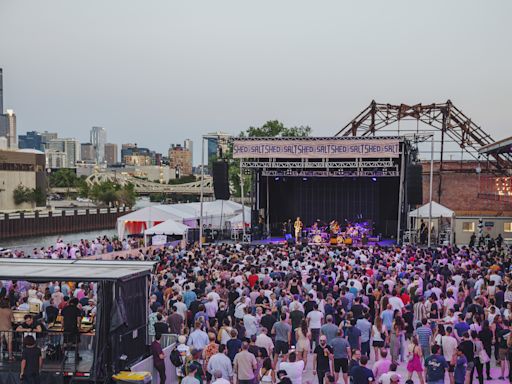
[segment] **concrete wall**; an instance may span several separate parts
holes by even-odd
[[[24,203],[17,205],[14,203],[13,192],[20,184],[31,189],[36,187],[36,179],[35,172],[25,172],[19,171],[15,172],[11,171],[4,171],[0,170],[0,210],[22,210],[35,208],[32,203]]]

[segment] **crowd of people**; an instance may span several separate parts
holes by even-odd
[[[162,334],[179,334],[177,345],[170,356],[182,384],[272,383],[299,384],[308,380],[312,383],[399,383],[416,382],[461,384],[491,380],[491,365],[496,379],[511,380],[512,340],[512,268],[510,249],[505,245],[491,249],[448,246],[428,249],[413,246],[395,247],[346,247],[230,244],[153,251],[144,257],[159,261],[150,302],[149,333],[153,339],[152,349],[156,366],[165,382],[160,340]]]
[[[60,237],[54,244],[46,247],[34,248],[29,252],[22,249],[4,250],[1,257],[8,258],[21,258],[44,259],[77,259],[88,256],[97,256],[109,253],[121,251],[126,251],[140,248],[143,244],[139,238],[132,238],[120,240],[115,237],[111,238],[107,236],[101,236],[91,240],[87,239],[82,239],[77,242],[67,243]]]
[[[171,353],[171,361],[181,384],[333,383],[358,384],[374,382],[383,384],[416,382],[466,384],[494,379],[512,381],[512,270],[511,249],[505,243],[467,247],[446,246],[428,249],[424,247],[340,246],[273,244],[257,245],[221,244],[197,246],[139,249],[137,240],[111,240],[106,237],[73,245],[59,241],[54,246],[34,251],[33,255],[9,255],[9,257],[75,258],[119,250],[131,250],[122,258],[134,260],[154,260],[157,264],[150,297],[149,334],[154,363],[162,383],[166,382],[162,335],[176,335],[177,342]],[[0,284],[0,338],[12,359],[12,339],[7,329],[37,336],[59,316],[69,316],[68,325],[85,316],[95,318],[96,286],[88,283],[56,282],[34,285],[27,282],[6,282]],[[12,310],[26,310],[35,303],[40,309],[40,315],[30,315],[13,329]]]

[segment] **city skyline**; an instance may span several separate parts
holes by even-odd
[[[511,54],[503,47],[503,37],[512,35],[512,27],[506,19],[512,8],[512,3],[503,0],[486,4],[476,1],[443,2],[435,0],[429,8],[403,1],[393,3],[343,4],[328,1],[321,7],[306,1],[260,2],[256,5],[244,6],[233,1],[201,2],[201,6],[158,1],[150,4],[114,1],[108,5],[101,2],[69,5],[62,1],[46,4],[30,1],[22,5],[15,2],[0,2],[0,43],[7,53],[0,64],[4,69],[4,108],[16,110],[18,133],[47,130],[87,143],[90,126],[101,126],[108,129],[110,143],[133,142],[166,154],[168,142],[183,142],[188,137],[197,143],[194,149],[194,165],[200,162],[201,136],[211,131],[224,131],[233,134],[276,118],[288,126],[310,125],[315,136],[331,136],[372,101],[412,104],[453,101],[498,141],[509,133],[508,102],[512,97]],[[423,12],[420,23],[417,19],[417,12]],[[459,57],[467,57],[462,66]],[[145,52],[134,57],[133,52]]]

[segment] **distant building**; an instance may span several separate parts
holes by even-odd
[[[14,203],[14,190],[21,185],[27,188],[32,189],[39,188],[44,194],[47,185],[45,167],[45,154],[36,150],[26,149],[24,150],[0,150],[0,209],[4,210],[25,209],[30,209],[34,207],[33,203],[27,202],[17,205]]]
[[[3,93],[3,71],[0,67],[0,137],[5,137],[7,140],[7,147],[11,149],[17,149],[18,147],[17,143],[16,122],[16,115],[12,109],[7,109],[4,114]]]
[[[57,139],[58,137],[57,133],[54,133],[45,131],[41,133],[40,133],[42,141],[42,143],[44,147],[44,149],[48,149],[49,142],[52,140]]]
[[[106,143],[105,146],[105,160],[108,166],[119,163],[118,162],[118,148],[117,144],[110,143]]]
[[[193,165],[193,141],[190,139],[186,139],[184,142],[184,148],[188,150],[191,154],[191,161]]]
[[[80,160],[84,161],[89,162],[93,161],[96,162],[96,153],[94,145],[91,143],[82,143],[81,146],[81,153]]]
[[[49,169],[53,169],[68,168],[67,154],[64,152],[59,151],[54,149],[47,149],[45,150],[46,162],[46,168]]]
[[[124,147],[127,144],[123,145],[124,149],[122,149],[122,161],[125,165],[132,166],[140,166],[155,165],[155,158],[154,160],[155,152],[150,151],[148,148],[140,148],[136,146]]]
[[[76,162],[80,160],[80,144],[77,139],[69,138],[58,138],[56,139],[52,139],[48,144],[48,149],[54,151],[64,153],[66,154],[65,168],[76,168]],[[50,168],[55,168],[54,166]]]
[[[35,149],[44,152],[43,138],[40,132],[35,131],[31,131],[23,135],[18,135],[18,145],[19,149]]]
[[[192,153],[187,149],[178,144],[179,145],[172,145],[168,152],[169,160],[169,167],[176,170],[178,177],[192,175]]]
[[[95,159],[98,164],[101,164],[105,162],[105,145],[107,140],[107,136],[106,131],[103,127],[92,127],[90,134],[90,141],[94,148],[96,157]]]

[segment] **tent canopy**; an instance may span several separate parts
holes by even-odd
[[[117,228],[119,238],[123,238],[126,234],[142,234],[145,230],[168,220],[172,220],[178,223],[182,223],[191,228],[197,227],[201,214],[201,204],[198,202],[191,203],[164,205],[156,205],[144,208],[120,217],[117,220]],[[203,223],[206,225],[212,225],[215,227],[221,227],[232,218],[236,216],[242,212],[242,205],[232,201],[217,200],[203,203]]]
[[[184,235],[187,231],[189,227],[183,224],[177,222],[173,220],[168,220],[144,231],[144,235]]]
[[[455,212],[444,206],[432,200],[432,218],[441,218],[439,217],[451,218],[455,216]],[[410,212],[409,213],[409,217],[418,218],[429,218],[429,203],[428,203]]]
[[[237,226],[242,226],[244,219],[243,215],[245,215],[245,223],[246,225],[250,225],[251,221],[251,210],[249,207],[245,207],[244,213],[240,213],[237,215],[228,220],[231,224],[232,227]]]

